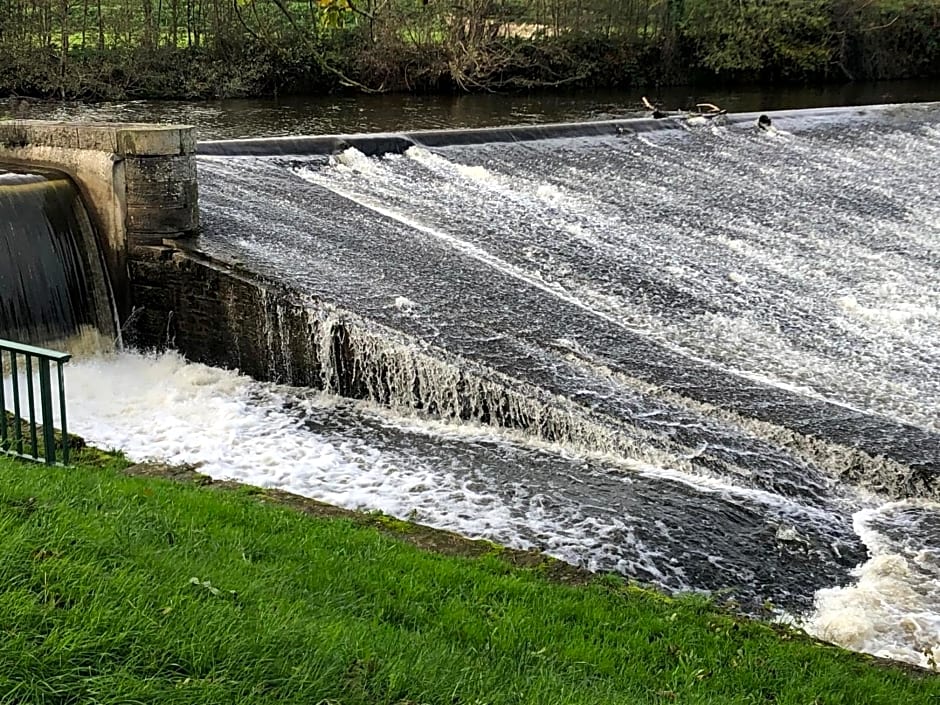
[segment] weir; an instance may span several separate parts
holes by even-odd
[[[257,379],[316,389],[445,418],[518,429],[541,440],[682,469],[693,474],[726,473],[748,477],[755,487],[789,493],[796,473],[804,485],[822,488],[835,479],[899,497],[939,497],[937,436],[919,428],[836,407],[764,385],[742,380],[639,340],[631,341],[637,355],[626,377],[605,370],[603,386],[582,392],[597,394],[591,403],[555,391],[551,376],[522,374],[517,358],[509,369],[437,346],[421,345],[411,336],[295,286],[191,250],[149,248],[150,259],[139,257],[132,262],[135,300],[141,308],[132,328],[143,347],[173,347],[195,361],[240,370]],[[566,352],[555,371],[593,384],[579,369],[584,362]],[[678,369],[682,376],[671,379],[667,371]],[[613,392],[616,403],[602,401]]]
[[[126,280],[126,291],[118,296],[122,324],[135,311],[127,331],[130,343],[144,347],[176,347],[191,359],[243,370],[256,378],[318,388],[437,416],[521,429],[543,439],[653,460],[662,452],[674,462],[706,443],[698,465],[755,471],[744,449],[729,454],[707,440],[712,431],[664,430],[645,416],[668,400],[674,414],[694,407],[724,424],[765,424],[763,447],[784,438],[802,462],[821,463],[832,476],[897,496],[939,496],[940,445],[934,431],[743,376],[621,324],[614,315],[528,271],[533,262],[514,263],[496,250],[408,219],[394,202],[372,205],[343,186],[338,190],[324,180],[330,173],[365,174],[389,162],[333,164],[334,157],[353,153],[402,154],[431,145],[446,150],[482,148],[488,156],[505,144],[595,145],[615,157],[644,134],[688,134],[688,127],[678,117],[463,131],[443,130],[384,135],[259,139],[199,144],[208,229],[199,241],[186,241],[196,226],[194,145],[187,128],[107,125],[93,126],[89,137],[76,129],[35,123],[6,127],[6,156],[55,158],[62,135],[69,135],[71,159],[90,150],[95,169],[73,168],[89,197],[105,192],[116,211],[106,218],[105,254],[113,278]],[[446,301],[448,286],[427,257],[444,258],[475,296],[487,296],[487,287],[516,291],[512,305],[530,311],[554,309],[550,318],[532,320],[532,340],[492,326],[485,345],[464,333],[479,327],[486,312],[458,306],[430,327],[406,303],[376,308],[367,302],[376,295],[360,276],[383,271],[389,254],[411,268],[398,284],[405,295],[415,292],[415,282],[439,287]],[[789,120],[846,124],[882,120],[890,108],[774,113],[778,125]],[[616,286],[630,282],[693,314],[703,305],[697,294],[639,277],[628,264]],[[245,266],[239,242],[258,237],[265,254]],[[722,116],[728,130],[751,125],[756,115]],[[300,279],[281,263],[282,252],[306,272]],[[578,391],[557,385],[557,375],[578,381]],[[424,170],[454,167],[419,157]],[[112,162],[110,180],[101,178],[103,159]],[[345,267],[352,275],[345,280],[332,278]]]
[[[169,456],[215,476],[274,486],[353,508],[378,509],[472,535],[539,549],[597,570],[615,570],[675,590],[729,590],[747,611],[760,612],[765,599],[805,615],[819,590],[852,583],[858,565],[876,583],[883,560],[914,567],[902,583],[924,599],[898,607],[893,583],[877,584],[887,615],[872,632],[914,663],[926,652],[906,624],[930,624],[935,570],[922,560],[940,495],[940,410],[936,223],[940,223],[934,157],[940,157],[940,116],[933,105],[772,113],[776,134],[758,132],[753,114],[695,126],[680,119],[620,121],[481,130],[280,138],[203,143],[172,155],[184,182],[158,181],[152,193],[195,194],[189,175],[199,170],[200,231],[141,232],[124,210],[119,251],[127,284],[121,323],[131,346],[178,350],[190,359],[294,387],[273,387],[164,355],[77,362],[76,384],[88,406],[74,416],[98,442],[127,448],[131,457]],[[858,620],[857,595],[836,590],[816,623],[827,630],[842,606]],[[107,405],[99,391],[102,369],[140,404]],[[839,642],[874,651],[850,634]]]
[[[510,126],[490,128],[421,130],[396,133],[303,136],[217,140],[202,141],[197,144],[197,154],[208,156],[247,156],[302,155],[306,156],[335,154],[352,147],[370,157],[393,153],[402,153],[414,146],[430,148],[539,141],[551,139],[608,137],[641,134],[666,130],[682,130],[687,120],[680,116],[670,116],[661,119],[637,118],[583,122]],[[854,107],[837,107],[812,110],[814,121],[850,117],[863,117],[871,114],[871,109]],[[759,113],[722,114],[716,124],[729,125],[752,124],[758,119]],[[775,118],[783,120],[797,116],[805,117],[807,111],[784,110],[774,112]]]
[[[206,224],[200,247],[215,257],[243,261],[290,289],[280,310],[254,316],[269,359],[235,364],[241,369],[267,368],[267,378],[307,385],[281,320],[335,313],[359,333],[381,326],[404,337],[379,355],[372,344],[317,346],[352,358],[335,364],[353,378],[382,379],[376,369],[402,367],[394,351],[425,350],[438,360],[446,350],[458,370],[478,368],[501,389],[511,379],[532,402],[524,413],[488,414],[501,403],[465,404],[496,424],[525,425],[538,436],[545,396],[557,399],[566,415],[583,419],[606,451],[633,448],[669,448],[669,457],[696,456],[696,463],[754,477],[769,445],[784,444],[839,479],[897,496],[937,497],[940,447],[936,430],[898,414],[866,409],[864,382],[845,393],[802,393],[796,384],[780,384],[737,369],[734,347],[721,345],[722,320],[739,325],[759,312],[773,320],[763,337],[785,336],[797,360],[806,348],[827,371],[843,363],[831,357],[840,344],[859,351],[866,364],[879,345],[853,329],[844,343],[819,342],[821,326],[858,327],[843,317],[852,299],[829,292],[852,291],[858,279],[849,264],[843,277],[828,270],[820,290],[803,271],[781,272],[779,262],[793,260],[800,269],[844,257],[861,246],[852,236],[857,212],[881,229],[869,237],[875,255],[860,254],[866,276],[884,276],[865,263],[903,246],[901,224],[911,206],[894,202],[890,184],[857,195],[845,184],[852,172],[835,172],[848,160],[839,150],[847,136],[888,133],[919,109],[908,106],[876,107],[773,113],[775,124],[825,135],[816,157],[784,133],[760,135],[755,115],[730,116],[696,131],[681,119],[619,121],[479,130],[223,141],[198,145]],[[729,451],[711,432],[658,423],[661,414],[673,419],[692,408],[723,423],[762,429],[761,452]],[[404,388],[404,407],[446,409],[445,417],[466,418],[462,408],[425,402],[422,395],[440,393],[436,385],[406,383],[407,373],[396,382],[346,383],[343,393],[384,401]],[[812,218],[788,224],[782,193],[812,206],[823,188],[833,188],[834,209],[811,210]],[[889,263],[886,275],[917,273],[912,282],[931,277],[930,259],[914,246],[909,265]],[[813,257],[839,229],[847,234],[840,253]],[[931,388],[931,370],[904,370],[904,379]],[[468,385],[444,374],[437,383],[459,398]],[[682,331],[715,323],[698,341]],[[779,161],[779,176],[754,158]],[[762,347],[753,352],[756,360],[776,353]]]

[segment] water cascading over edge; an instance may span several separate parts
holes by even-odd
[[[699,413],[757,434],[772,448],[780,445],[828,468],[836,478],[894,496],[936,496],[936,446],[931,430],[858,404],[831,403],[812,394],[735,372],[737,351],[720,349],[716,364],[673,350],[674,326],[730,318],[749,323],[754,302],[773,299],[766,290],[743,294],[738,271],[715,267],[728,276],[708,279],[723,296],[707,300],[697,285],[639,267],[622,242],[639,242],[660,265],[678,256],[642,233],[646,225],[631,226],[617,207],[605,210],[582,192],[584,174],[570,172],[573,163],[605,174],[612,158],[620,158],[617,174],[628,173],[646,141],[625,139],[629,126],[604,125],[588,135],[571,126],[580,141],[537,149],[528,146],[507,160],[506,147],[428,154],[415,134],[270,139],[200,144],[205,227],[201,247],[220,257],[264,267],[265,273],[298,288],[284,299],[295,302],[301,292],[312,292],[348,312],[341,325],[314,328],[331,342],[317,358],[323,385],[334,375],[338,393],[439,415],[534,431],[540,437],[578,444],[559,423],[543,434],[545,415],[533,409],[502,414],[503,402],[463,379],[422,373],[446,349],[460,355],[454,366],[463,370],[469,359],[533,383],[534,389],[559,390],[553,375],[568,381],[561,393],[597,412],[602,405],[615,426],[653,425],[667,403],[674,413]],[[698,154],[705,166],[715,162],[714,148],[737,144],[735,178],[755,171],[754,155],[781,157],[781,150],[741,129],[693,141],[697,151],[677,148],[680,161]],[[803,320],[781,314],[790,332],[809,329],[793,342],[797,351],[832,319],[845,323],[844,306],[817,286]],[[718,463],[725,443],[695,431],[697,423],[663,424],[672,438],[688,438],[686,453]],[[263,378],[307,384],[302,356],[289,344],[275,362],[254,367]],[[797,148],[787,150],[794,202],[809,197],[804,173],[828,169],[827,161]],[[877,200],[871,196],[842,204],[831,226],[835,229]],[[722,206],[702,194],[683,204],[683,212],[722,216]],[[546,312],[537,326],[510,313],[495,320],[500,299],[514,310],[524,300],[527,310]],[[391,352],[387,334],[375,345],[373,322],[404,332],[411,341]],[[659,341],[639,329],[623,310],[646,312],[661,325]],[[671,224],[651,196],[650,209],[666,218],[666,240],[686,241],[686,221]],[[892,233],[906,200],[879,213],[883,233]],[[441,349],[410,357],[421,375],[397,374],[410,350],[424,350],[428,340]],[[260,323],[263,350],[277,351],[275,327]],[[840,156],[840,143],[831,135],[813,150]],[[474,144],[523,134],[464,135]],[[458,225],[439,215],[446,203],[464,216]],[[618,205],[631,203],[633,188],[607,195]],[[782,222],[776,246],[785,249],[793,228]],[[715,250],[738,243],[740,231],[715,240]],[[584,253],[602,247],[606,262],[596,267]],[[567,166],[548,181],[543,172],[559,161]],[[700,272],[701,262],[679,256],[690,272]],[[471,290],[477,311],[457,305]],[[345,149],[330,168],[323,155]],[[851,281],[837,281],[831,290],[853,290]],[[520,166],[531,162],[529,177],[519,182]],[[478,347],[466,333],[483,331]],[[833,368],[824,348],[814,354]],[[491,224],[497,208],[506,225]],[[664,185],[671,184],[671,171],[663,170]],[[388,252],[395,252],[396,266],[388,266]],[[642,396],[644,408],[636,409],[633,398]],[[449,134],[432,143],[450,145]],[[634,174],[640,189],[647,175]],[[532,360],[523,371],[516,360]],[[369,156],[387,151],[404,156]],[[441,405],[437,398],[462,400]]]
[[[54,171],[0,167],[0,323],[0,337],[30,344],[64,345],[66,340],[94,331],[109,339],[114,337],[115,325],[109,285],[93,227],[78,189],[66,175]]]

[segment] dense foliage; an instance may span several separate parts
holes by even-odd
[[[888,79],[940,75],[940,3],[936,0],[499,0],[57,0],[0,0],[0,93],[98,98],[149,97],[222,97],[338,89],[346,85],[367,90],[466,90],[560,85],[609,87],[711,81]]]

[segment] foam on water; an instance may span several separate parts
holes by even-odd
[[[933,296],[930,301],[911,302],[902,300],[894,303],[893,307],[871,307],[862,305],[854,295],[847,295],[838,298],[837,302],[849,314],[874,328],[890,326],[904,327],[909,330],[922,326],[929,327],[935,330],[940,324],[940,308],[933,304]],[[889,285],[884,285],[881,290],[888,291],[897,288]]]
[[[338,154],[330,157],[329,161],[330,165],[342,172],[347,172],[363,174],[371,174],[376,172],[375,161],[371,159],[355,148],[349,148]]]
[[[569,303],[586,309],[592,314],[618,322],[605,311],[592,308],[582,300],[570,294],[568,290],[554,281],[554,277],[546,277],[542,271],[531,272],[493,254],[485,249],[477,246],[472,241],[463,239],[448,229],[438,229],[430,227],[401,211],[385,207],[381,202],[365,193],[351,192],[323,181],[318,171],[303,167],[298,170],[298,175],[307,180],[322,185],[328,185],[331,190],[342,196],[367,207],[374,212],[395,220],[409,227],[441,240],[490,267],[533,286],[548,292]],[[343,158],[358,163],[364,156],[353,147],[342,152]],[[390,155],[384,160],[395,160],[398,155]],[[371,168],[374,172],[379,168],[373,164]]]
[[[633,528],[635,517],[586,513],[580,505],[513,479],[507,501],[474,475],[487,467],[469,469],[460,454],[491,444],[521,448],[524,458],[551,456],[574,458],[571,474],[581,465],[578,449],[533,441],[520,434],[469,425],[450,425],[392,414],[388,410],[368,405],[350,406],[340,398],[256,382],[236,373],[187,362],[173,352],[157,356],[125,353],[79,359],[69,366],[70,428],[98,446],[122,449],[130,459],[196,464],[205,475],[266,487],[275,487],[349,508],[375,510],[523,548],[536,546],[559,558],[594,569],[613,569],[654,580],[671,589],[691,589],[682,567],[662,544],[646,545]],[[778,497],[619,458],[597,457],[623,468],[616,475],[628,488],[632,481],[622,471],[631,471],[721,497],[738,496],[749,504],[764,504],[784,517],[803,513],[803,509]],[[430,437],[435,453],[417,452],[371,435],[361,426],[363,414],[381,426]],[[345,417],[345,429],[337,428],[330,418]],[[448,441],[456,444],[457,455],[447,449]],[[493,462],[483,455],[476,458],[477,463]],[[8,400],[13,389],[6,379]]]
[[[808,119],[783,141],[738,126],[687,133],[672,131],[619,139],[554,140],[551,146],[509,145],[423,149],[378,159],[367,176],[320,169],[301,170],[301,176],[383,214],[442,237],[452,237],[525,280],[542,282],[567,300],[728,369],[792,387],[808,387],[836,403],[880,413],[927,429],[940,430],[940,376],[933,361],[940,359],[935,279],[938,254],[936,184],[928,165],[937,149],[931,113],[912,111],[896,123],[816,124]],[[631,272],[642,286],[627,290],[616,277]],[[655,280],[668,297],[644,285]],[[683,307],[677,294],[701,305]]]
[[[909,500],[861,510],[855,516],[855,526],[870,552],[871,558],[854,572],[858,580],[854,584],[822,590],[817,593],[815,609],[803,625],[809,633],[852,649],[940,670],[940,503]]]
[[[405,151],[405,156],[429,169],[449,172],[456,176],[462,177],[483,184],[498,185],[502,179],[500,175],[491,171],[484,166],[470,166],[451,161],[425,148],[416,146]]]
[[[834,276],[843,272],[832,267],[835,251],[806,257],[807,233],[777,225],[770,242],[760,234],[760,211],[732,209],[729,232],[693,232],[693,239],[672,228],[665,237],[647,238],[645,228],[661,228],[659,220],[644,218],[640,229],[621,216],[622,187],[599,201],[597,196],[614,178],[609,165],[621,151],[648,164],[649,160],[632,140],[577,140],[552,145],[557,154],[544,154],[531,146],[446,150],[445,156],[418,149],[374,160],[375,170],[365,184],[319,167],[299,167],[295,174],[403,226],[473,258],[479,265],[528,285],[619,328],[651,337],[686,353],[685,359],[717,363],[744,377],[837,405],[823,413],[868,412],[875,406],[894,418],[932,428],[936,403],[933,357],[923,353],[937,347],[937,335],[930,327],[906,326],[903,331],[856,329],[843,319],[830,322],[835,285],[818,295],[813,274],[822,265]],[[913,292],[922,299],[933,295],[927,280],[931,260],[916,260],[902,286],[872,275],[882,295],[912,294],[908,282],[920,277]],[[910,470],[895,472],[876,459],[878,445],[872,445],[863,461],[870,472],[855,473],[854,480],[900,489]],[[491,178],[483,185],[463,177],[454,153],[478,160],[482,150]],[[599,378],[592,370],[575,380],[555,359],[547,359],[559,378],[571,379],[567,394],[580,395],[586,382]],[[556,332],[592,331],[590,318],[575,322],[555,314]],[[720,136],[728,161],[741,161],[741,135]],[[861,267],[849,271],[855,288],[869,287],[869,271]],[[543,357],[536,341],[518,342],[527,359]],[[881,251],[856,247],[862,263],[883,260]],[[554,316],[550,305],[525,317],[540,322]],[[731,243],[745,261],[730,263],[724,243]],[[654,183],[656,197],[669,198],[675,187]],[[764,260],[773,276],[747,262],[751,258]],[[694,202],[680,190],[681,206],[691,211]],[[637,388],[632,381],[625,389],[597,391],[619,395]],[[475,320],[492,320],[491,313],[481,307]],[[429,305],[422,320],[433,320],[437,312]],[[591,346],[591,338],[609,340],[589,333],[578,338]],[[602,359],[610,346],[587,352]],[[596,367],[608,378],[609,360]],[[598,227],[598,214],[607,219],[609,227]],[[854,390],[846,395],[834,393],[834,387]],[[501,332],[511,335],[520,325],[511,325]],[[730,176],[709,165],[719,179]],[[643,199],[649,192],[638,189],[633,195]],[[450,283],[427,281],[428,288]],[[502,153],[516,149],[511,161]],[[534,154],[539,170],[528,163]],[[504,299],[502,313],[513,303]],[[691,149],[691,162],[701,158]]]

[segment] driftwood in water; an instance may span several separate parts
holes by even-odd
[[[712,117],[726,114],[727,110],[721,108],[711,103],[700,103],[695,105],[699,115],[705,117]]]
[[[711,118],[726,114],[727,110],[723,109],[716,105],[711,103],[698,103],[693,110],[686,110],[664,111],[654,105],[644,96],[641,99],[644,106],[648,110],[652,112],[652,117],[656,119],[672,116],[699,117]]]

